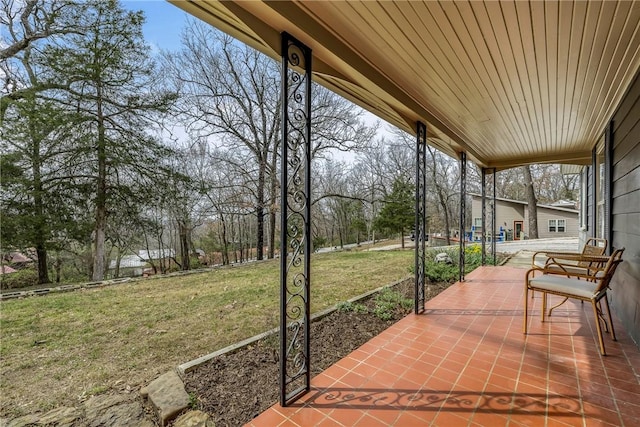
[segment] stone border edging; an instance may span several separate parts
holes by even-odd
[[[85,289],[92,289],[115,285],[130,282],[134,282],[166,278],[210,272],[219,269],[232,268],[249,264],[260,263],[271,261],[269,258],[265,260],[254,260],[244,263],[233,263],[226,265],[217,265],[185,271],[176,271],[164,274],[156,274],[151,276],[123,277],[115,279],[108,279],[101,281],[55,286],[45,288],[25,290],[20,290],[16,287],[17,291],[0,292],[0,301],[21,298],[46,295],[50,293],[57,293],[68,292]]]
[[[241,349],[260,340],[280,332],[278,327],[272,329],[223,348],[212,353],[182,364],[177,367],[178,374],[182,377],[187,373],[195,369],[208,361],[225,354],[232,353]],[[414,276],[408,276],[390,284],[379,287],[347,300],[346,303],[353,303],[366,298],[386,288],[392,288],[406,281],[414,278]],[[342,302],[316,313],[311,316],[311,322],[321,319],[338,310],[338,307]]]

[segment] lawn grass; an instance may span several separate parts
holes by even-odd
[[[190,275],[139,280],[108,287],[0,302],[0,339],[1,379],[0,415],[12,417],[65,405],[72,406],[91,395],[111,390],[130,389],[136,391],[159,375],[178,365],[274,327],[278,321],[279,293],[279,260],[271,260],[247,265],[222,268]],[[356,250],[312,255],[311,311],[316,312],[352,297],[408,276],[413,264],[413,251],[361,251]]]

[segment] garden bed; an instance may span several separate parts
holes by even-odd
[[[187,392],[193,397],[194,407],[211,414],[217,426],[242,426],[278,401],[279,337],[275,334],[234,352],[219,356],[186,373],[184,377]],[[326,369],[409,313],[413,309],[414,279],[408,279],[393,287],[357,302],[340,304],[339,309],[311,324],[311,361],[312,377]],[[448,287],[450,283],[427,284],[425,299],[430,299]]]

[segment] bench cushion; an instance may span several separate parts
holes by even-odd
[[[557,275],[543,275],[541,276],[534,277],[529,280],[529,286],[537,290],[555,292],[559,292],[564,294],[568,294],[583,298],[590,299],[593,297],[598,285],[598,283]]]

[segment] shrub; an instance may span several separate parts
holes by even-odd
[[[375,296],[375,307],[373,311],[376,316],[382,320],[389,320],[393,318],[395,313],[404,314],[405,311],[413,306],[413,300],[405,297],[398,291],[388,288],[384,288]]]
[[[344,312],[352,312],[360,314],[364,314],[368,313],[368,310],[366,306],[362,304],[349,302],[342,302],[337,305],[338,310]]]
[[[426,279],[432,282],[454,282],[458,280],[459,274],[459,266],[456,264],[448,264],[442,263],[428,262],[425,269],[425,273]]]
[[[36,270],[32,269],[22,269],[10,274],[2,275],[1,288],[4,289],[15,289],[28,287],[38,285],[38,274]]]

